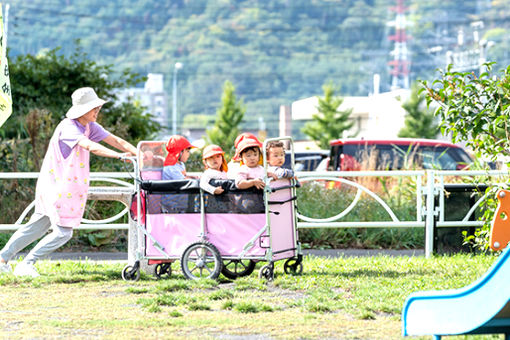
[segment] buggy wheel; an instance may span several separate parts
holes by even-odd
[[[170,277],[172,272],[171,263],[159,263],[161,264],[157,264],[154,268],[154,274],[158,279],[162,278],[162,276],[166,275],[169,277]]]
[[[223,263],[223,268],[221,272],[224,276],[228,278],[233,280],[239,277],[247,276],[251,274],[254,270],[256,265],[256,262],[252,260],[225,260]]]
[[[215,246],[208,242],[195,242],[186,248],[181,257],[181,268],[186,278],[195,280],[203,278],[207,278],[216,279],[219,275],[222,269],[222,260],[219,252]]]
[[[130,265],[126,265],[123,270],[121,274],[123,280],[126,281],[138,281],[140,277],[140,272],[139,265],[140,264],[136,263],[132,266]]]
[[[274,278],[274,267],[270,264],[263,266],[259,271],[259,273],[258,277],[264,279],[265,279],[268,281],[272,281]]]
[[[303,270],[303,266],[302,262],[295,258],[289,258],[284,264],[284,271],[286,274],[297,275],[301,274]]]

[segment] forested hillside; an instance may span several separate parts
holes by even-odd
[[[372,91],[372,78],[375,73],[381,74],[381,91],[390,90],[389,62],[393,43],[387,39],[394,29],[386,24],[396,17],[390,7],[395,6],[395,0],[181,0],[86,0],[10,0],[8,43],[11,56],[29,53],[34,54],[59,46],[64,54],[74,53],[77,43],[95,62],[113,64],[121,70],[127,66],[140,73],[164,73],[167,93],[171,94],[171,78],[175,62],[184,63],[178,78],[180,122],[188,114],[214,115],[219,104],[223,82],[229,79],[236,88],[236,93],[247,105],[246,124],[256,124],[258,117],[265,117],[269,135],[277,134],[278,107],[294,100],[323,93],[321,86],[329,81],[339,86],[341,95],[366,95]],[[407,0],[407,18],[412,24],[407,31],[411,38],[408,45],[411,55],[411,79],[433,77],[435,68],[444,66],[446,51],[456,49],[458,30],[463,29],[466,45],[471,43],[473,30],[478,29],[481,36],[495,42],[488,52],[488,59],[497,61],[500,69],[509,63],[508,48],[509,0],[428,0]],[[483,26],[473,26],[472,22],[483,20]]]

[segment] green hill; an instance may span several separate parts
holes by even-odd
[[[260,116],[265,119],[269,135],[277,134],[278,107],[301,98],[321,94],[323,84],[331,80],[339,86],[341,95],[366,95],[372,91],[372,78],[375,73],[381,74],[381,91],[389,90],[391,82],[388,63],[393,44],[388,38],[393,29],[386,24],[396,16],[390,9],[397,2],[386,0],[230,0],[209,1],[205,0],[107,0],[11,0],[9,15],[9,46],[11,56],[26,53],[35,54],[60,45],[64,54],[74,53],[77,38],[79,45],[95,61],[114,65],[120,69],[127,67],[143,74],[150,72],[165,74],[165,89],[171,94],[171,78],[175,62],[184,63],[178,77],[180,121],[187,114],[214,115],[220,101],[222,84],[228,79],[235,85],[237,94],[247,105],[246,124],[254,125]],[[414,25],[408,28],[412,79],[433,77],[435,68],[444,66],[446,50],[455,50],[458,30],[463,28],[466,44],[470,44],[474,21],[483,20],[484,26],[480,30],[481,36],[496,42],[487,55],[503,68],[509,63],[507,30],[509,1],[466,0],[420,1],[406,1],[408,18]],[[431,52],[431,48],[438,48],[441,52]]]

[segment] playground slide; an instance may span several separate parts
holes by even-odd
[[[510,248],[508,246],[492,266],[482,277],[472,284],[463,288],[453,290],[439,291],[419,292],[409,295],[404,304],[402,315],[402,332],[403,336],[426,335],[436,335],[438,339],[442,335],[502,333],[509,335],[510,331]]]

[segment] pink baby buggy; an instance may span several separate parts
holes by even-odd
[[[158,278],[171,274],[171,264],[179,259],[184,277],[191,279],[210,278],[215,279],[221,274],[230,279],[250,275],[254,270],[257,262],[264,261],[268,263],[259,269],[259,277],[269,280],[274,279],[274,262],[285,259],[284,270],[286,274],[299,274],[303,270],[301,249],[298,239],[296,224],[296,188],[298,184],[295,179],[284,179],[268,182],[264,190],[248,189],[244,190],[236,189],[232,180],[218,180],[212,185],[221,185],[225,191],[220,195],[211,195],[199,189],[199,181],[195,179],[177,180],[161,180],[162,161],[165,156],[164,142],[139,142],[138,147],[138,156],[150,151],[155,155],[149,162],[142,163],[136,171],[136,192],[134,196],[132,208],[136,216],[136,227],[139,233],[137,254],[135,262],[126,266],[122,272],[123,280],[137,280],[140,276],[140,264],[142,260],[155,265],[154,273]],[[267,170],[265,155],[266,143],[273,140],[286,140],[289,144],[293,159],[293,145],[290,137],[265,140],[263,148],[264,166]]]

